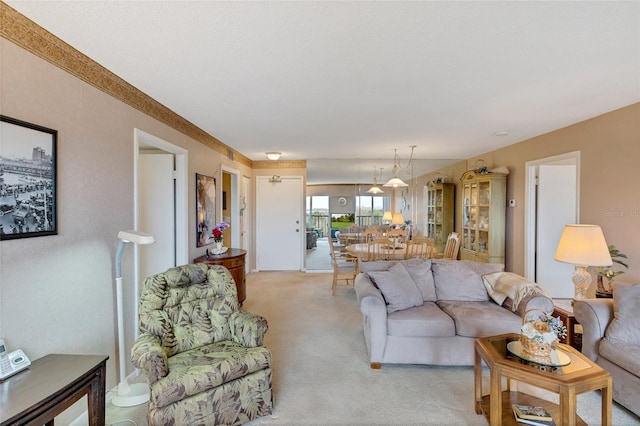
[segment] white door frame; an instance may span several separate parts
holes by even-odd
[[[231,224],[234,224],[230,228],[232,243],[236,247],[240,247],[241,241],[241,232],[239,206],[239,179],[240,173],[238,170],[222,165],[220,167],[220,183],[217,196],[222,200],[222,191],[223,173],[228,173],[230,176],[231,194],[229,194],[229,201],[231,204]],[[219,217],[222,218],[222,203],[219,203]]]
[[[540,165],[556,163],[569,160],[574,160],[576,165],[576,222],[579,223],[580,213],[580,150],[532,161],[525,162],[525,204],[524,231],[524,272],[526,278],[533,280],[535,276],[536,236],[536,217],[537,213],[536,186],[537,171]]]

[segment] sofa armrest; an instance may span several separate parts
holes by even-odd
[[[142,333],[136,339],[132,348],[131,356],[133,365],[137,368],[142,369],[148,375],[149,385],[168,374],[168,365],[166,353],[161,346],[159,338],[149,333]]]
[[[554,307],[552,299],[544,295],[537,294],[533,294],[524,297],[518,305],[517,309],[513,312],[521,317],[523,316],[526,311],[533,309],[538,309],[549,314],[553,313]]]
[[[379,369],[379,365],[382,361],[387,339],[387,310],[385,301],[381,293],[372,283],[366,274],[361,273],[356,276],[354,285],[361,312],[363,316],[363,326],[366,343],[369,350],[372,367],[376,364]]]
[[[583,329],[582,340],[582,353],[593,361],[597,359],[599,355],[598,347],[600,340],[604,337],[606,329],[613,318],[613,299],[588,299],[586,300],[576,300],[573,307],[575,318],[581,324]]]
[[[259,315],[243,311],[236,311],[229,318],[229,325],[233,341],[241,344],[246,347],[255,347],[262,346],[264,337],[268,329],[268,324],[266,319]]]

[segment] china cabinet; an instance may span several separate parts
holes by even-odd
[[[424,235],[434,241],[434,245],[439,253],[443,253],[447,237],[454,229],[454,189],[455,185],[452,183],[443,183],[429,182],[425,188],[425,224]]]
[[[498,173],[481,173],[471,170],[464,173],[461,179],[462,187],[462,201],[461,224],[462,229],[461,260],[471,260],[489,263],[504,263],[505,241],[506,188],[507,174]]]

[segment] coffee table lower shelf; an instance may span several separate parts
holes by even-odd
[[[512,409],[511,404],[516,403],[528,405],[541,406],[545,408],[552,416],[555,420],[560,418],[559,406],[551,402],[534,396],[519,392],[506,390],[502,392],[502,426],[524,426],[516,421]],[[481,403],[481,408],[486,418],[490,423],[490,395],[483,395]],[[580,417],[576,415],[576,426],[588,426]]]

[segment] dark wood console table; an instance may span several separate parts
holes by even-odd
[[[209,254],[209,256],[202,256],[194,259],[194,263],[205,263],[211,265],[220,265],[224,266],[229,270],[235,281],[237,289],[238,299],[241,304],[246,298],[245,265],[246,250],[230,248],[225,253],[218,255]]]
[[[33,361],[29,368],[0,382],[0,425],[54,425],[54,418],[80,399],[86,394],[88,398],[88,417],[90,426],[105,426],[105,408],[106,362],[109,356],[85,355],[68,355],[52,354]]]

